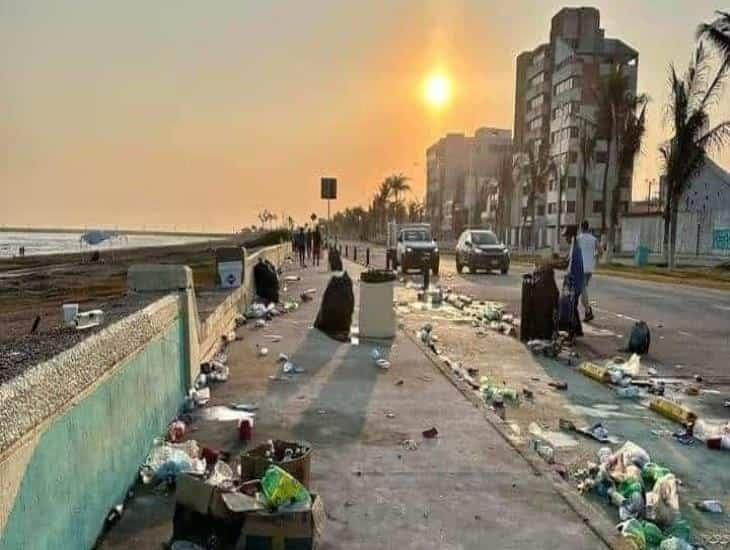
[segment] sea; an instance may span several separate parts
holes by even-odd
[[[214,236],[157,235],[153,234],[116,236],[96,245],[89,245],[81,241],[82,232],[57,233],[25,232],[6,232],[0,231],[0,258],[10,258],[18,256],[20,246],[25,247],[25,256],[92,251],[99,250],[120,249],[184,244],[216,240]]]

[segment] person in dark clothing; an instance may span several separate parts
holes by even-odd
[[[313,233],[311,229],[312,228],[308,228],[306,234],[306,254],[308,259],[312,259]]]
[[[313,265],[319,266],[320,262],[320,258],[322,242],[322,235],[320,231],[319,226],[316,226],[315,230],[312,235],[312,243]]]
[[[303,227],[300,227],[298,232],[296,235],[296,245],[298,257],[299,257],[300,267],[306,267],[305,261],[306,247],[306,235]]]
[[[573,234],[569,236],[571,242],[568,271],[565,279],[563,292],[570,297],[570,312],[567,329],[569,337],[569,341],[574,342],[575,338],[579,336],[583,336],[582,326],[578,310],[578,305],[581,294],[583,290],[584,280],[584,269],[581,251],[577,241],[576,235]]]

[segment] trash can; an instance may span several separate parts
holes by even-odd
[[[386,339],[395,337],[395,314],[393,306],[394,284],[396,279],[395,272],[388,270],[369,270],[361,273],[359,308],[359,337],[364,338]]]
[[[648,262],[650,250],[649,247],[643,246],[638,246],[635,252],[634,258],[634,262],[635,266],[642,267],[648,265]]]
[[[217,279],[220,287],[225,288],[235,288],[243,285],[243,277],[245,266],[245,251],[241,247],[229,246],[216,248],[215,252]]]

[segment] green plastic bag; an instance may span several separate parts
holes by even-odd
[[[640,482],[636,480],[632,479],[627,479],[619,482],[617,489],[622,496],[627,499],[630,499],[634,494],[642,492],[642,487]]]
[[[682,519],[677,519],[665,532],[666,536],[671,537],[675,537],[684,541],[689,542],[691,537],[691,530],[689,525],[686,520]]]
[[[266,471],[261,481],[262,489],[268,505],[273,508],[277,508],[282,505],[291,503],[308,502],[311,504],[311,496],[303,485],[287,472],[278,466],[272,465]]]
[[[664,537],[662,531],[654,524],[650,522],[646,521],[641,521],[644,532],[644,537],[648,548],[654,548],[660,545]]]
[[[651,491],[657,481],[671,473],[672,472],[668,469],[655,463],[650,462],[645,465],[642,471],[642,479],[647,491]]]
[[[646,537],[644,532],[644,528],[640,520],[632,519],[621,525],[621,532],[623,536],[631,541],[636,549],[637,550],[646,550],[647,546]]]

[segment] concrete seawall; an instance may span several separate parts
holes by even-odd
[[[47,361],[30,368],[23,374],[0,387],[0,550],[37,549],[78,549],[91,547],[99,534],[108,511],[123,500],[149,450],[153,439],[163,433],[168,423],[179,411],[191,382],[198,374],[200,362],[215,353],[223,335],[233,327],[237,315],[247,306],[253,296],[252,267],[260,256],[279,264],[288,252],[288,244],[262,249],[246,257],[246,275],[242,286],[232,291],[203,323],[199,322],[193,285],[172,289],[171,293]]]

